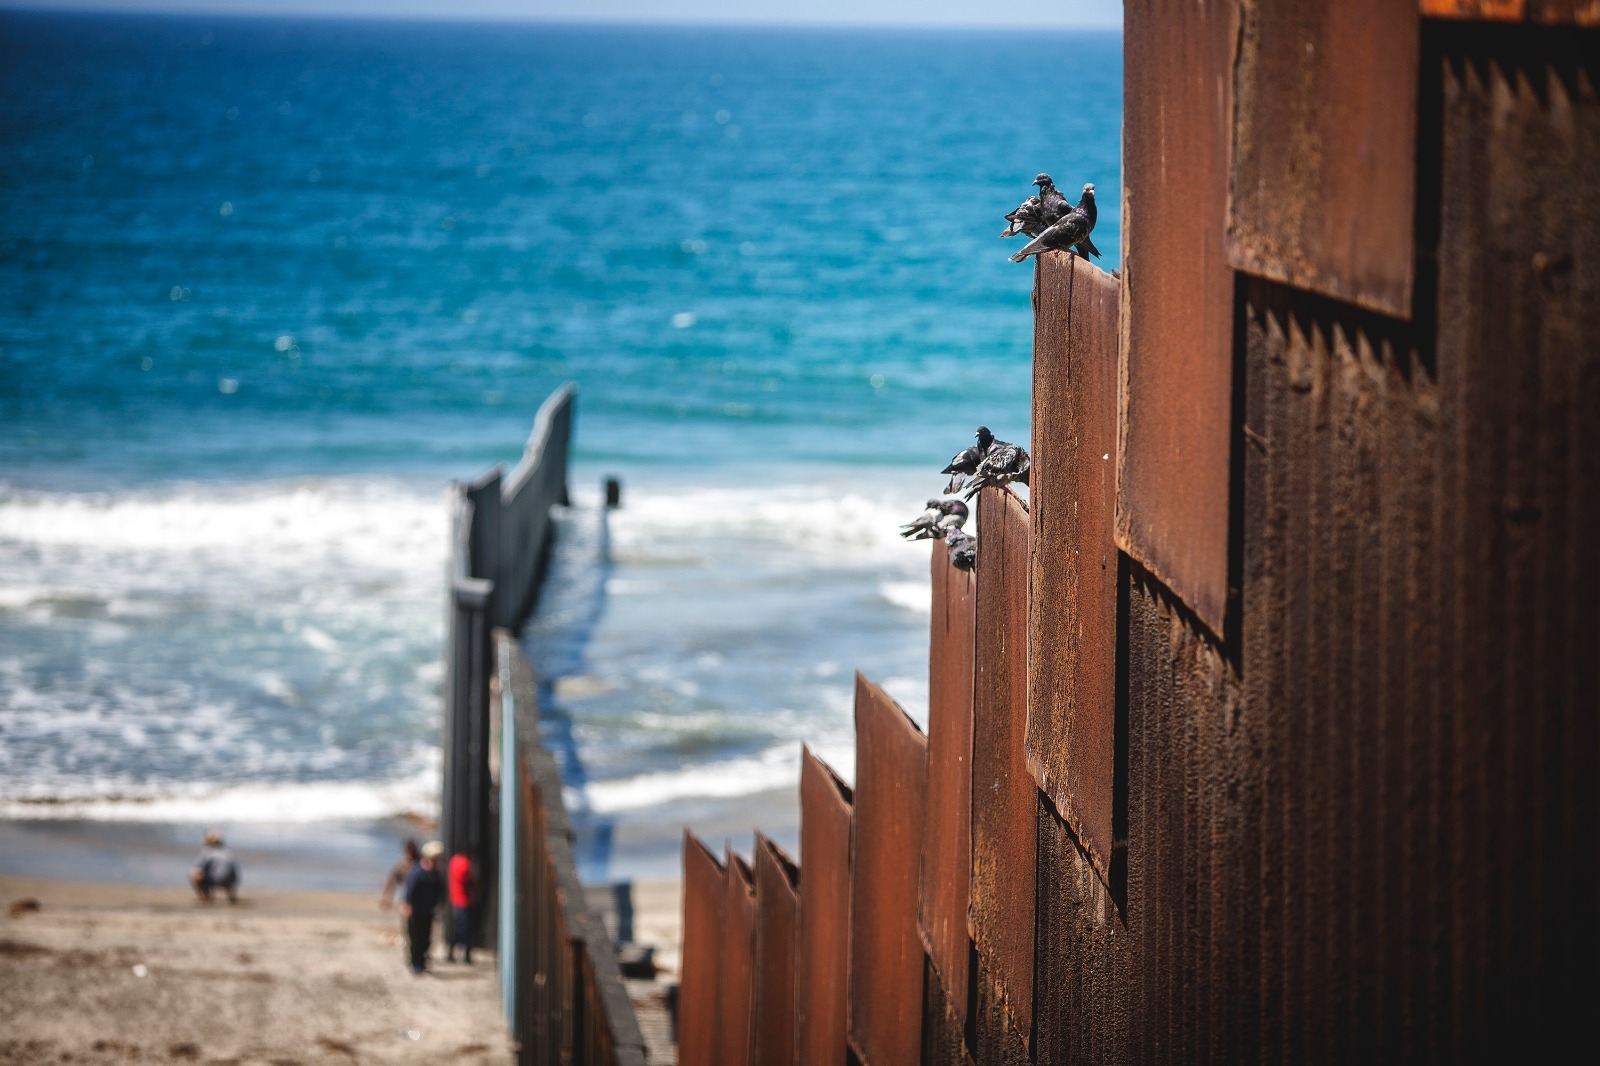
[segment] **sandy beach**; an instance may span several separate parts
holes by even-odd
[[[240,826],[228,836],[245,869],[240,903],[197,903],[184,881],[199,830],[197,826],[45,820],[0,824],[0,1064],[186,1062],[246,1065],[303,1063],[510,1062],[513,1052],[499,1010],[494,952],[475,953],[473,967],[445,963],[436,937],[433,975],[415,979],[406,970],[397,914],[378,908],[379,890],[398,841],[411,828],[402,823],[301,826]],[[634,940],[655,947],[656,982],[629,982],[640,1005],[657,1002],[676,977],[681,890],[675,877],[631,882]],[[652,1061],[671,1061],[670,1046],[652,1046]]]
[[[253,1064],[453,1062],[495,1065],[511,1061],[511,1048],[498,1013],[498,985],[491,952],[468,967],[435,959],[434,975],[416,978],[405,970],[396,915],[378,909],[375,894],[270,890],[245,893],[238,905],[198,903],[186,890],[0,876],[0,898],[8,909],[0,927],[0,1064],[168,1062]]]

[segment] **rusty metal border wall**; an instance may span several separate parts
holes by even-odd
[[[808,752],[803,761],[801,1001],[807,996],[806,929],[814,891],[833,902],[827,963],[875,981],[869,997],[919,1002],[922,1060],[935,1063],[1461,1062],[1551,1059],[1587,1042],[1591,962],[1600,950],[1600,328],[1600,7],[1587,0],[1391,0],[1363,22],[1330,0],[1128,0],[1125,38],[1125,270],[1117,277],[1051,252],[1037,264],[1032,517],[1004,493],[984,493],[975,586],[935,557],[928,788],[920,890],[886,899],[881,885],[901,854],[881,813],[892,792],[876,720],[862,722],[852,872],[849,795]],[[856,929],[882,937],[914,910],[926,954],[885,987],[866,935],[847,959],[837,937],[853,874]],[[964,893],[977,949],[948,932],[949,901]],[[970,885],[944,879],[963,831],[972,860]],[[1115,428],[1115,487],[1097,472],[1094,452]],[[803,1062],[843,1062],[837,1040]],[[857,1039],[870,1066],[891,1057]],[[1025,698],[1027,771],[1020,763]]]

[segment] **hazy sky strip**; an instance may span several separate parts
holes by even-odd
[[[38,10],[256,14],[321,16],[681,23],[1010,27],[1050,27],[1121,28],[1122,0],[1043,0],[980,4],[964,0],[675,0],[668,2],[645,0],[0,0],[0,7]]]

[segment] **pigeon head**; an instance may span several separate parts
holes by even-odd
[[[1094,185],[1091,183],[1086,183],[1083,188],[1082,193],[1083,198],[1087,200],[1092,200],[1094,193]]]
[[[1037,174],[1033,182],[1037,186],[1042,190],[1048,188],[1053,187],[1053,179],[1046,173],[1041,172]]]
[[[974,434],[980,448],[987,448],[992,442],[994,438],[992,434],[988,428],[984,426],[979,426]]]
[[[926,502],[926,508],[929,510],[939,510],[942,502],[940,498],[929,498]]]

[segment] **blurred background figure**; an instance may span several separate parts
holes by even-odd
[[[437,870],[437,863],[444,850],[442,844],[435,840],[422,845],[418,862],[407,877],[401,889],[401,913],[406,922],[410,969],[413,975],[420,976],[426,972],[434,919],[443,891]]]
[[[395,894],[404,884],[407,878],[420,859],[420,850],[415,838],[406,838],[402,844],[402,855],[392,867],[381,892],[379,904],[381,909],[390,909]]]
[[[447,872],[449,899],[454,914],[454,924],[447,951],[447,961],[455,962],[455,952],[458,945],[463,951],[463,962],[470,965],[472,961],[472,938],[478,900],[477,874],[473,863],[474,851],[470,846],[465,846],[450,859]]]
[[[213,890],[219,888],[225,891],[230,903],[236,903],[239,878],[239,868],[231,853],[226,847],[221,833],[211,829],[205,835],[205,843],[190,872],[190,879],[198,898],[203,902],[211,902]]]

